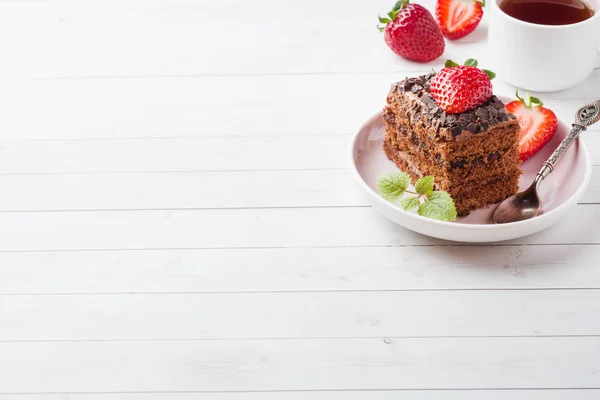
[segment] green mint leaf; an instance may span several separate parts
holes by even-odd
[[[426,195],[430,194],[433,190],[434,184],[434,177],[432,176],[425,176],[416,181],[415,185],[415,189],[418,194],[422,195]]]
[[[467,66],[477,67],[478,63],[477,60],[470,58],[465,61],[464,65]]]
[[[489,70],[485,69],[481,70],[491,79],[489,80],[493,80],[496,76],[497,75],[493,72]]]
[[[419,197],[406,197],[401,201],[400,206],[406,211],[408,211],[416,208],[420,206],[420,202],[418,198]]]
[[[460,66],[457,63],[449,59],[447,61],[446,59],[445,66],[447,68]]]
[[[443,191],[433,191],[428,197],[428,199],[419,207],[418,212],[419,215],[443,221],[452,221],[456,219],[457,215],[454,201],[448,193]]]
[[[394,172],[396,173],[391,173],[380,176],[377,179],[377,187],[379,192],[382,197],[389,201],[394,202],[403,194],[410,183],[410,176],[403,172]]]

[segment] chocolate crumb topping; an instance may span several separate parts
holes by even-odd
[[[476,134],[478,130],[478,126],[475,123],[471,122],[466,126],[466,130],[467,130],[473,134]]]
[[[489,111],[484,108],[479,108],[475,111],[475,115],[481,119],[483,121],[487,122],[489,119],[490,115]]]
[[[391,93],[400,92],[411,92],[416,98],[410,109],[411,109],[410,116],[412,121],[424,120],[438,132],[443,128],[447,128],[453,137],[457,137],[463,133],[468,132],[474,134],[487,131],[491,125],[492,126],[511,120],[516,120],[515,116],[507,112],[504,107],[504,103],[494,95],[487,101],[483,104],[471,110],[458,114],[448,114],[439,108],[429,92],[431,80],[435,77],[435,72],[420,76],[409,78],[392,85]]]

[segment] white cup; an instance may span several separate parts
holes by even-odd
[[[498,5],[503,0],[490,0],[491,13],[488,40],[488,51],[493,63],[489,65],[499,78],[519,88],[531,91],[545,92],[561,90],[575,86],[585,80],[596,67],[600,67],[600,0],[583,0],[594,12],[594,16],[578,23],[566,25],[542,25],[525,22],[514,18],[503,12]]]

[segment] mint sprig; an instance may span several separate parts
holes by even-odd
[[[410,176],[406,173],[400,171],[382,175],[378,177],[377,182],[378,191],[381,196],[392,203],[396,203],[400,200],[400,206],[406,211],[417,209],[417,213],[422,216],[444,221],[454,221],[457,217],[456,208],[453,200],[447,192],[443,191],[434,191],[434,176],[426,176],[417,180],[414,185],[415,191],[408,190],[411,181]]]

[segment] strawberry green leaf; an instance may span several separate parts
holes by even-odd
[[[486,4],[485,0],[481,0],[481,1],[476,0],[476,3],[478,3],[482,6],[480,7],[485,7],[486,5]]]
[[[385,24],[389,23],[390,21],[391,23],[390,19],[381,17],[382,16],[377,17],[379,18],[379,22]]]
[[[477,60],[470,58],[465,61],[464,65],[467,66],[477,67],[478,63]]]
[[[497,75],[493,72],[489,70],[485,69],[481,70],[491,79],[489,80],[493,80],[496,76]]]
[[[417,180],[415,184],[415,189],[418,194],[422,195],[426,195],[430,194],[433,190],[434,184],[434,177],[432,176],[426,176]]]
[[[378,25],[377,28],[380,32],[384,32],[385,29],[386,28]]]
[[[393,11],[397,11],[401,10],[404,6],[408,5],[410,0],[398,0],[393,9]]]
[[[410,183],[410,176],[403,172],[397,172],[395,173],[391,173],[380,176],[377,179],[377,187],[379,192],[382,197],[389,201],[394,202],[403,194]]]
[[[433,191],[428,197],[426,201],[419,206],[418,213],[419,215],[443,221],[451,221],[456,220],[457,214],[454,202],[450,195],[446,192],[442,191]]]
[[[543,106],[543,103],[539,98],[531,96],[529,92],[527,92],[525,98],[522,98],[519,94],[519,89],[517,88],[516,92],[516,96],[518,100],[528,108],[532,108],[532,106]]]
[[[401,201],[400,206],[406,211],[408,211],[416,208],[420,206],[420,202],[418,198],[416,197],[406,197]]]
[[[524,104],[524,99],[520,96],[519,95],[519,90],[517,87],[515,95],[518,100],[522,103]]]
[[[387,16],[391,19],[384,22],[390,22],[395,20],[397,16],[401,9],[409,3],[409,0],[399,0],[401,1],[397,1],[391,11],[387,13]],[[383,23],[381,16],[379,21]]]
[[[530,99],[531,103],[536,105],[537,106],[543,106],[543,102],[538,98],[536,97],[530,96]]]
[[[531,108],[531,97],[529,92],[526,93],[525,101],[525,105],[527,108]]]
[[[445,66],[447,68],[460,66],[457,63],[449,59],[447,61],[446,59]]]

